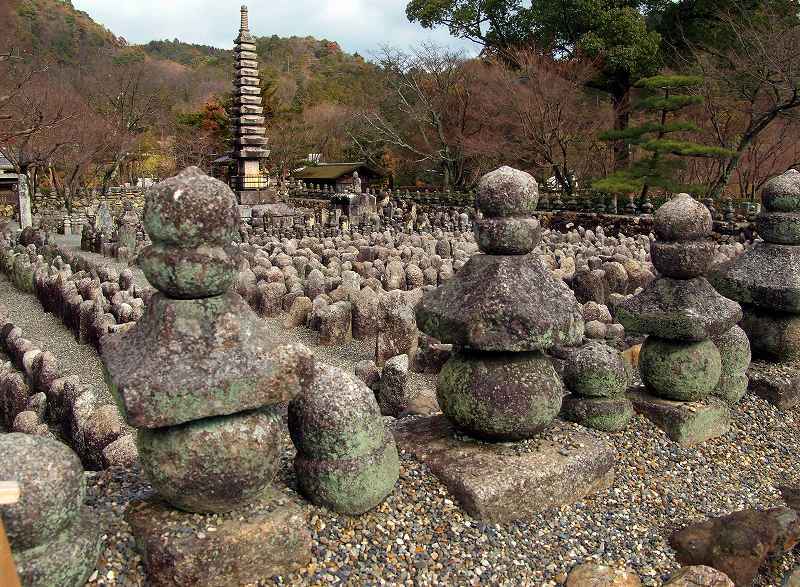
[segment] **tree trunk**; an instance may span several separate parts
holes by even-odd
[[[614,115],[614,129],[618,131],[626,130],[629,126],[630,119],[631,101],[630,87],[616,88],[612,94],[612,104]],[[629,147],[624,140],[618,140],[613,143],[614,157],[614,171],[618,171],[629,167],[631,158]]]

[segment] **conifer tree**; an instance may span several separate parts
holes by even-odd
[[[637,147],[650,154],[635,161],[627,169],[621,169],[606,177],[593,183],[593,189],[608,193],[624,194],[639,193],[643,199],[651,188],[659,188],[668,192],[686,191],[694,194],[702,191],[702,187],[682,184],[676,180],[677,173],[686,166],[686,158],[726,158],[732,154],[729,150],[718,147],[705,145],[680,138],[685,133],[697,132],[699,128],[692,122],[680,119],[680,112],[686,108],[703,102],[702,96],[689,94],[688,89],[701,85],[702,77],[677,75],[660,75],[641,79],[635,86],[643,90],[644,95],[635,105],[635,109],[653,117],[645,123],[622,130],[610,130],[603,133],[600,138],[609,142],[624,141],[628,147]]]

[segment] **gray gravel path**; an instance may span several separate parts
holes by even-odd
[[[45,313],[37,298],[32,294],[22,292],[15,287],[4,274],[0,273],[0,302],[7,307],[12,322],[22,329],[24,336],[37,344],[40,349],[52,352],[56,356],[62,375],[76,375],[83,384],[93,385],[98,390],[100,398],[111,398],[103,376],[102,362],[94,348],[89,345],[80,345],[58,317],[49,313]]]

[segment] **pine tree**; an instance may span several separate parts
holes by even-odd
[[[659,188],[668,192],[684,191],[694,193],[702,192],[702,186],[682,184],[676,180],[677,173],[686,166],[686,158],[726,158],[732,154],[729,150],[713,146],[709,146],[679,138],[682,133],[698,132],[699,128],[693,123],[679,118],[679,113],[686,108],[704,102],[701,96],[687,93],[688,89],[702,84],[702,78],[694,76],[674,75],[660,75],[640,80],[635,87],[643,89],[644,95],[635,105],[636,109],[652,116],[652,120],[623,130],[611,130],[601,134],[601,139],[610,142],[624,141],[629,148],[634,146],[650,153],[629,166],[593,183],[593,188],[602,192],[618,194],[639,193],[644,199],[651,188]]]

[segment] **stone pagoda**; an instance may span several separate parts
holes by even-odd
[[[259,68],[257,57],[255,39],[250,32],[247,6],[241,6],[241,24],[239,34],[235,41],[234,51],[235,55],[234,102],[232,121],[232,133],[234,137],[232,157],[236,165],[236,174],[231,177],[232,187],[237,195],[238,203],[243,206],[277,203],[277,195],[274,190],[269,189],[267,177],[261,173],[261,161],[269,156],[266,133],[264,111],[262,103]]]
[[[476,204],[483,216],[475,225],[475,238],[482,253],[471,257],[455,276],[438,288],[425,294],[415,314],[420,330],[442,342],[452,344],[455,351],[438,376],[437,397],[444,416],[434,416],[401,423],[394,433],[400,447],[424,462],[474,518],[498,522],[534,516],[545,509],[570,503],[606,487],[613,477],[614,449],[582,427],[557,420],[564,393],[562,382],[546,352],[556,346],[576,346],[583,341],[584,322],[572,291],[546,269],[536,249],[541,239],[541,227],[533,216],[538,200],[538,185],[533,177],[522,171],[505,166],[480,179]],[[535,442],[520,442],[535,437]]]

